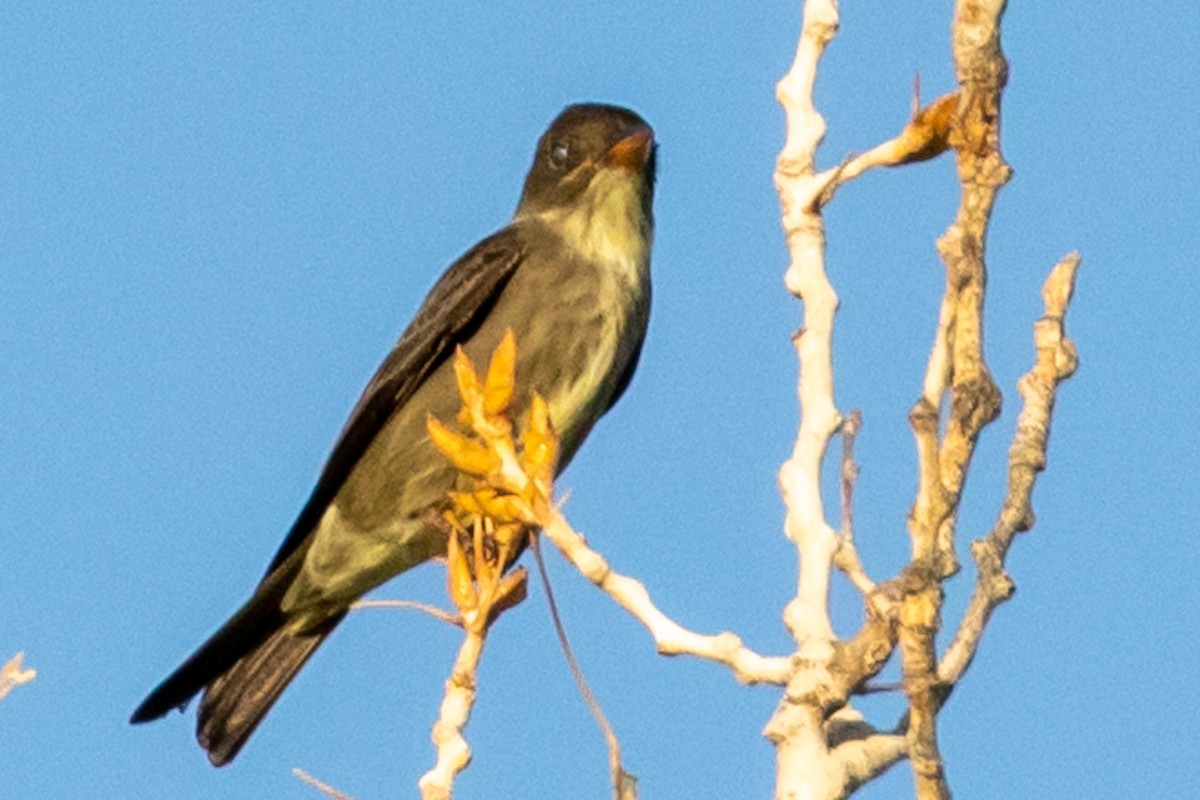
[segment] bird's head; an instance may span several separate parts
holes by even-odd
[[[551,124],[539,140],[533,163],[526,179],[517,212],[517,217],[555,210],[561,211],[596,200],[592,195],[618,185],[630,191],[645,215],[649,220],[655,174],[655,144],[653,130],[638,114],[621,107],[599,104],[579,104],[567,107]]]

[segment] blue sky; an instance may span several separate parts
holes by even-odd
[[[760,652],[788,652],[780,615],[795,575],[773,478],[796,429],[791,333],[801,312],[781,287],[786,260],[770,176],[784,127],[772,88],[792,60],[801,3],[690,3],[687,12],[632,2],[300,5],[252,10],[235,3],[40,4],[0,11],[0,659],[22,648],[40,677],[0,702],[0,794],[57,798],[316,798],[288,772],[298,765],[361,799],[408,796],[433,757],[428,732],[458,640],[455,631],[411,612],[363,612],[350,619],[304,671],[232,768],[212,770],[192,739],[193,713],[135,729],[125,721],[140,698],[244,599],[291,522],[358,393],[435,278],[461,252],[509,218],[538,133],[566,103],[595,99],[633,106],[655,126],[661,144],[651,328],[637,379],[561,481],[570,518],[620,568],[644,579],[664,609],[697,630],[734,629]],[[1047,471],[1036,490],[1037,528],[1019,539],[1010,559],[1019,594],[996,615],[976,663],[941,718],[949,781],[960,797],[1178,796],[1200,779],[1194,735],[1198,534],[1197,236],[1196,6],[1174,1],[1152,13],[1105,1],[1094,5],[1011,3],[1003,32],[1012,73],[1004,104],[1004,150],[1016,173],[1000,196],[989,241],[988,358],[1006,397],[1005,414],[983,437],[959,527],[963,544],[988,529],[1003,489],[1004,457],[1046,271],[1068,249],[1085,256],[1068,330],[1081,350],[1081,370],[1060,394]],[[933,247],[959,200],[951,160],[869,175],[842,191],[827,211],[830,275],[843,301],[836,341],[839,406],[865,411],[856,520],[866,566],[879,577],[903,563],[915,458],[904,415],[918,392],[944,274]],[[551,570],[578,653],[648,797],[770,796],[774,753],[760,735],[778,692],[740,687],[719,667],[659,657],[635,623],[552,556]],[[476,754],[458,796],[605,797],[605,752],[558,652],[540,588],[524,606],[501,621],[488,648],[469,738]],[[823,166],[893,135],[904,122],[915,71],[930,98],[952,88],[946,3],[888,12],[845,3],[841,32],[822,64],[817,100],[829,123]],[[378,594],[442,602],[439,575],[421,568]],[[842,582],[832,597],[839,631],[853,631],[861,603]],[[912,791],[906,764],[860,794],[892,798]],[[951,583],[946,618],[954,622],[969,589],[969,569]],[[901,711],[897,698],[875,697],[862,706],[884,725]]]

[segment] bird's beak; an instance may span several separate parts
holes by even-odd
[[[653,148],[653,131],[647,126],[641,126],[631,134],[623,138],[610,148],[607,154],[607,160],[610,165],[621,167],[638,173],[645,167]]]

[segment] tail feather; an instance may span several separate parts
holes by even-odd
[[[173,709],[183,710],[194,696],[266,641],[286,625],[286,619],[274,604],[256,602],[257,598],[244,607],[145,698],[134,712],[130,721],[135,724],[147,722],[163,717]]]
[[[316,629],[297,633],[286,627],[281,628],[210,683],[205,690],[198,716],[197,737],[214,767],[231,762],[283,691],[308,659],[344,616],[344,612],[321,623]]]
[[[232,760],[291,679],[345,615],[344,610],[301,631],[294,632],[281,608],[282,600],[302,563],[306,548],[300,547],[267,575],[252,596],[229,620],[143,701],[133,714],[130,722],[143,723],[162,717],[174,709],[183,709],[195,695],[204,692],[198,719],[197,736],[213,764],[219,766]]]

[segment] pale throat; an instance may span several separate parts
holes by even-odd
[[[598,273],[610,282],[611,288],[628,299],[612,307],[617,313],[604,315],[599,328],[593,332],[593,356],[572,379],[547,398],[551,407],[551,419],[560,430],[575,428],[576,420],[598,416],[595,405],[607,406],[608,394],[600,387],[613,384],[623,328],[628,324],[627,313],[644,306],[649,280],[649,260],[652,237],[651,221],[643,212],[642,198],[638,191],[639,181],[624,169],[606,169],[598,172],[585,191],[585,195],[569,209],[544,212],[541,216],[559,233],[565,243],[582,258],[601,267]]]
[[[585,197],[569,209],[544,212],[546,217],[553,217],[558,231],[568,245],[586,259],[602,263],[608,272],[617,276],[633,290],[640,285],[647,272],[652,233],[650,222],[642,212],[642,199],[638,191],[638,182],[626,170],[609,168],[598,172],[585,191]]]

